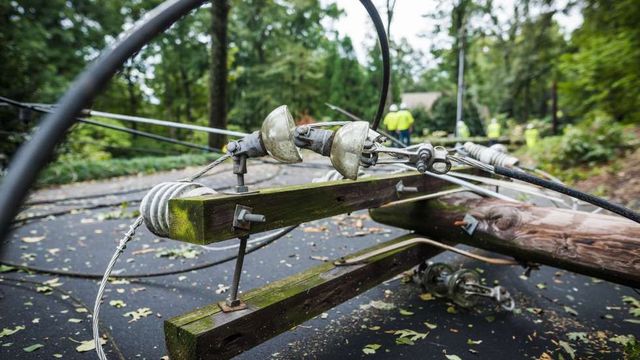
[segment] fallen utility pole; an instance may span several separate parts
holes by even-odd
[[[371,217],[380,223],[412,230],[436,240],[451,240],[526,260],[572,271],[633,287],[640,287],[640,225],[622,217],[516,203],[484,198],[468,193],[457,193],[436,199],[412,202],[370,210]]]

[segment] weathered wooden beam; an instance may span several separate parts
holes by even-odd
[[[220,194],[171,200],[169,205],[170,217],[170,238],[181,241],[199,244],[208,244],[252,233],[256,233],[349,212],[380,206],[389,202],[421,195],[426,191],[435,192],[448,188],[452,185],[439,179],[413,172],[375,177],[365,177],[356,181],[346,180],[264,189],[244,195],[230,194]],[[251,207],[253,213],[265,215],[266,219],[265,223],[252,223],[249,231],[232,227],[236,205]],[[419,193],[399,193],[396,187],[401,181],[405,187],[417,187]]]
[[[240,297],[249,305],[247,309],[229,313],[222,313],[217,303],[212,304],[166,321],[164,326],[167,349],[172,360],[193,359],[227,359],[259,344],[345,301],[441,252],[441,249],[423,244],[416,244],[374,257],[362,264],[345,266],[336,266],[331,262],[327,262],[303,272],[246,293]],[[380,244],[357,253],[354,256],[405,240],[411,236],[405,236]]]
[[[542,207],[482,198],[466,192],[430,200],[412,202],[370,210],[373,219],[384,224],[414,230],[435,240],[450,240],[501,253],[521,259],[540,263],[635,287],[640,287],[640,224],[620,217],[554,208]],[[479,223],[472,235],[467,234],[455,221],[462,221],[466,214],[472,215]]]

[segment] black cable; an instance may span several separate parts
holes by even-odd
[[[389,87],[391,70],[388,38],[381,18],[376,8],[370,0],[360,0],[374,24],[377,33],[379,44],[381,49],[383,64],[383,74],[382,85],[377,112],[371,126],[373,130],[377,129],[384,113],[386,105],[386,100]]]
[[[545,180],[522,171],[512,169],[500,166],[494,166],[494,173],[526,182],[552,190],[592,204],[622,216],[638,223],[640,223],[640,215],[632,210],[621,205],[610,202],[602,198],[570,188],[556,182]]]
[[[85,308],[90,315],[93,316],[92,308],[86,305],[82,300],[75,296],[71,293],[61,289],[58,287],[53,287],[49,286],[49,287],[53,292],[58,292],[64,296],[60,299],[71,299],[75,304],[71,304],[75,306],[76,304],[81,307]],[[35,281],[23,279],[17,279],[4,277],[0,277],[0,286],[5,282],[12,282],[15,284],[5,284],[3,285],[11,286],[20,287],[20,283],[25,283],[40,286],[48,286],[46,283],[42,282]],[[101,329],[106,335],[109,340],[111,345],[120,359],[124,360],[126,359],[115,341],[115,340],[109,329],[103,326]],[[31,289],[33,288],[24,287],[37,292],[37,290]]]
[[[109,278],[145,278],[175,275],[203,269],[219,265],[237,259],[237,255],[231,255],[221,259],[181,269],[150,273],[134,274],[112,275]],[[44,274],[63,276],[68,277],[92,279],[102,279],[104,274],[96,274],[68,271],[55,270],[17,264],[4,260],[0,260],[0,264],[6,265],[21,270],[31,271]],[[260,243],[247,248],[245,254],[249,254],[262,248],[274,242],[294,229],[292,226],[288,231],[284,232],[279,236],[275,236]]]

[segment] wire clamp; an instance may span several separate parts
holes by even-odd
[[[466,214],[461,225],[461,227],[467,234],[472,235],[475,231],[479,223],[479,222],[476,218],[469,214]]]

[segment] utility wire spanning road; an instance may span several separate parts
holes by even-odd
[[[578,358],[621,358],[621,346],[611,340],[615,335],[640,334],[640,324],[623,320],[634,318],[628,312],[630,305],[623,303],[622,296],[639,296],[630,289],[547,267],[534,271],[528,279],[522,278],[522,267],[492,267],[447,254],[434,259],[481,270],[488,282],[498,281],[516,296],[518,311],[513,314],[496,311],[487,304],[472,310],[460,309],[441,299],[425,300],[417,286],[395,280],[389,281],[241,355],[240,359],[357,358],[371,357],[362,348],[376,348],[374,357],[386,359],[445,358],[445,354],[464,358],[539,358],[546,352],[554,358],[560,353],[569,358],[568,350],[575,349]],[[14,231],[5,259],[16,263],[64,271],[101,273],[114,247],[131,220],[135,206],[122,209],[121,202],[132,204],[145,193],[137,190],[193,172],[188,170],[70,185],[38,191],[31,196],[32,206],[26,212],[35,213],[104,204],[118,204],[91,210],[78,210],[58,216],[32,221]],[[98,285],[97,280],[24,273],[1,267],[0,298],[0,327],[18,331],[0,338],[0,358],[49,358],[58,353],[65,359],[89,359],[95,356],[93,351],[77,352],[78,343],[91,339],[89,311]],[[105,347],[109,358],[139,358],[158,359],[166,354],[162,324],[165,319],[225,298],[224,290],[230,284],[234,263],[229,262],[211,268],[151,279],[113,281],[107,290],[101,318],[102,324],[109,327],[111,335]],[[276,242],[247,256],[241,286],[245,291],[307,269],[325,258],[336,258],[404,233],[372,222],[365,211],[307,223]],[[120,274],[175,270],[234,255],[234,250],[212,252],[197,248],[184,247],[181,243],[155,237],[142,228],[126,250],[116,268]],[[251,163],[246,180],[260,187],[304,183],[325,173],[325,167],[307,168]],[[211,187],[220,188],[233,185],[235,180],[226,164],[201,182]],[[409,344],[396,342],[398,330],[409,330],[428,335]],[[73,201],[60,204],[51,201],[67,197],[77,197]],[[381,304],[394,304],[390,310],[378,310]],[[313,159],[312,164],[326,164],[323,160]],[[105,192],[112,195],[91,197]]]

